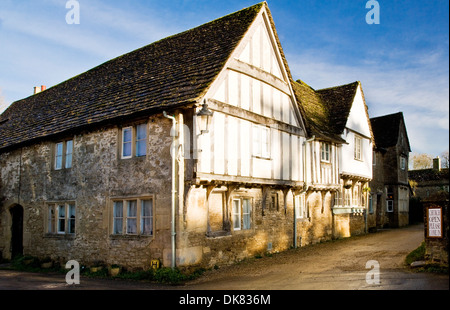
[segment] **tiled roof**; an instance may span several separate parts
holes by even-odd
[[[408,178],[411,180],[418,181],[416,182],[430,181],[447,180],[448,183],[449,177],[449,170],[448,168],[444,168],[440,170],[433,169],[429,169],[409,170],[408,173]]]
[[[156,42],[114,59],[35,95],[15,102],[0,116],[0,150],[14,145],[83,127],[133,115],[141,115],[157,109],[165,109],[196,102],[207,90],[264,5],[263,2],[192,29]]]
[[[391,147],[396,145],[399,137],[400,128],[401,124],[404,124],[404,120],[402,111],[397,113],[376,117],[370,119],[374,136],[376,143],[377,147],[382,148],[386,148]],[[409,146],[409,140],[408,143]]]
[[[310,136],[314,135],[318,138],[322,139],[333,140],[337,142],[346,142],[340,137],[344,130],[357,89],[359,82],[319,90],[315,90],[302,81],[298,80],[292,84],[294,91],[304,117],[308,132]]]

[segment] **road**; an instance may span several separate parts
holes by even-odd
[[[386,230],[371,234],[312,245],[257,259],[253,258],[234,265],[208,271],[200,278],[180,286],[166,286],[156,284],[121,280],[81,278],[80,285],[69,285],[65,283],[65,275],[31,273],[8,270],[0,270],[0,290],[157,290],[449,290],[449,276],[414,272],[404,266],[404,259],[408,253],[417,248],[423,240],[423,224],[405,228]],[[372,264],[366,267],[370,260]]]

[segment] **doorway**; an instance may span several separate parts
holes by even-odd
[[[11,216],[12,220],[11,229],[11,259],[19,255],[23,255],[23,206],[17,205],[10,209]]]

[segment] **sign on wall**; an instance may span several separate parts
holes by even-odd
[[[443,237],[442,222],[442,208],[438,207],[430,207],[428,208],[427,209],[427,237],[430,238],[441,238]]]

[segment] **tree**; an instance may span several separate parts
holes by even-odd
[[[424,169],[428,169],[433,167],[433,158],[431,155],[424,153],[414,153],[410,156],[410,160],[413,170]]]
[[[449,159],[449,152],[448,150],[443,152],[442,152],[440,156],[441,156],[441,167],[444,168],[450,168]]]

